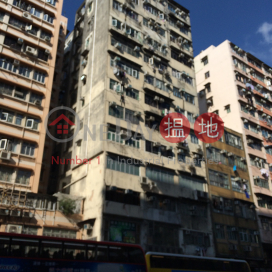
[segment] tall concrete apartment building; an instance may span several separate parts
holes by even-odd
[[[61,77],[62,58],[67,24],[67,19],[61,15],[63,2],[52,0],[40,1],[34,0],[26,1],[8,0],[0,2],[0,23],[1,27],[0,40],[0,217],[1,231],[35,234],[56,234],[61,229],[55,229],[58,221],[59,227],[64,226],[69,228],[61,232],[70,235],[69,226],[72,230],[71,237],[77,237],[74,225],[57,210],[57,197],[46,196],[50,167],[43,162],[49,159],[53,143],[46,139],[46,132],[44,123],[49,110],[56,106],[59,95],[58,83]]]
[[[215,249],[217,257],[230,258],[236,258],[246,260],[253,267],[260,267],[263,261],[263,256],[262,247],[260,243],[260,237],[258,223],[256,219],[256,214],[251,185],[249,179],[249,173],[246,161],[246,155],[242,138],[242,134],[225,127],[224,135],[222,136],[221,140],[211,144],[206,144],[204,150],[204,155],[207,160],[206,166],[207,168],[207,176],[209,187],[209,193],[211,202],[212,218],[213,224]],[[229,140],[230,135],[237,139],[238,144],[234,145]],[[232,168],[236,166],[236,170]]]
[[[79,132],[72,141],[58,146],[63,149],[60,158],[88,160],[92,159],[91,163],[75,165],[66,164],[61,166],[59,180],[59,191],[84,197],[83,221],[78,225],[83,228],[82,239],[89,239],[135,243],[140,243],[146,250],[207,256],[214,256],[212,233],[208,200],[205,164],[198,161],[203,155],[203,147],[192,131],[186,141],[178,145],[167,142],[159,133],[159,124],[166,112],[181,112],[187,116],[193,129],[194,120],[199,113],[193,62],[193,51],[189,11],[174,1],[106,0],[84,2],[76,13],[74,30],[66,39],[63,88],[67,95],[63,103],[73,109],[78,115],[75,128],[71,127],[68,138],[78,126]],[[128,124],[133,136],[128,135]],[[191,163],[177,162],[186,159]],[[143,134],[135,135],[135,131]]]
[[[231,42],[227,40],[216,47],[212,46],[201,52],[195,59],[197,86],[199,98],[200,112],[215,112],[222,118],[226,126],[237,132],[242,134],[245,147],[247,162],[254,201],[257,213],[261,240],[265,254],[265,258],[271,266],[272,238],[272,187],[271,183],[272,159],[271,155],[272,123],[272,100],[271,91],[272,69],[262,61]],[[235,146],[239,146],[239,140],[231,134],[226,140]],[[237,167],[243,162],[237,161]]]

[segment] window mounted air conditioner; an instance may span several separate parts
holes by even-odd
[[[86,67],[87,63],[87,60],[85,59],[83,60],[82,60],[81,64],[82,66]]]
[[[178,20],[176,24],[178,27],[183,27],[184,26],[184,22],[183,24],[182,22]]]
[[[117,56],[113,59],[115,62],[120,62],[121,60],[121,58]]]
[[[159,142],[155,142],[154,141],[153,146],[158,147],[162,146],[161,145],[161,143]]]
[[[26,26],[25,29],[25,31],[31,31],[32,29],[32,25],[28,26]]]
[[[229,157],[233,156],[233,154],[234,153],[230,152],[226,155]]]
[[[110,102],[110,107],[116,108],[117,107],[117,103],[115,102]]]
[[[185,55],[182,53],[180,53],[179,56],[179,58],[183,58]]]
[[[84,73],[81,77],[81,81],[86,81],[87,77]]]
[[[11,152],[9,151],[4,150],[0,150],[0,159],[10,161],[11,159]]]
[[[7,232],[10,233],[14,233],[21,234],[22,232],[22,226],[16,225],[7,225]]]
[[[134,116],[139,117],[141,117],[141,112],[137,111],[138,112],[134,112]]]
[[[45,41],[50,42],[51,40],[52,39],[48,36],[45,36],[44,40],[45,38]]]
[[[115,44],[115,46],[116,48],[121,49],[122,48],[122,44],[118,42]]]
[[[128,132],[124,130],[121,130],[119,134],[122,138],[126,138],[128,136]]]
[[[35,55],[36,53],[36,52],[35,48],[28,46],[26,48],[26,52],[30,54]]]
[[[148,118],[148,121],[155,121],[155,117],[151,116]]]
[[[45,52],[46,55],[50,55],[50,51],[46,49]]]
[[[14,66],[19,66],[20,65],[20,61],[16,59],[14,59],[14,63],[13,61]]]
[[[39,100],[35,100],[34,103],[36,106],[41,106],[41,101]]]
[[[27,119],[26,126],[28,128],[33,128],[34,123],[34,119]]]
[[[149,185],[148,181],[146,177],[140,177],[140,179],[139,180],[141,185]]]
[[[157,96],[155,96],[154,99],[154,101],[159,101],[161,99]]]
[[[178,43],[182,43],[183,42],[183,38],[182,37],[178,37],[177,40]]]
[[[220,153],[222,154],[226,154],[228,152],[225,150],[221,150]]]
[[[24,40],[22,38],[18,38],[17,43],[19,44],[23,44]]]
[[[28,20],[32,20],[32,19],[31,15],[27,12],[23,12],[22,16],[25,18],[30,19]]]
[[[125,194],[128,194],[126,195],[131,194],[129,195],[133,194],[133,191],[128,189],[127,189],[125,190]]]
[[[139,52],[141,49],[139,46],[135,46],[134,50],[135,52]]]

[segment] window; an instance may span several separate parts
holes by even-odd
[[[44,18],[43,19],[48,22],[52,24],[53,24],[54,18],[55,17],[48,15],[50,14],[44,14]]]
[[[174,178],[175,172],[167,169],[148,165],[146,169],[146,177],[156,182],[156,181],[161,182],[167,183],[174,184]]]
[[[245,242],[249,242],[249,238],[248,233],[246,229],[239,229],[239,233],[240,241]]]
[[[238,177],[231,176],[232,190],[240,193],[245,193],[246,190],[249,194],[250,193],[249,190],[249,186],[248,181],[244,180],[243,181]]]
[[[195,144],[199,144],[198,138],[197,138],[195,134],[191,133],[190,134],[191,142]]]
[[[35,71],[34,70],[34,75],[33,79],[41,83],[44,83],[45,81],[46,74],[41,72]]]
[[[183,98],[181,90],[175,87],[173,87],[173,95],[181,99]]]
[[[67,230],[52,228],[45,227],[43,233],[44,236],[54,237],[65,238],[76,239],[76,231],[72,230]],[[60,243],[60,250],[62,246],[62,243]],[[42,244],[46,243],[48,242],[42,242]],[[57,244],[57,242],[54,242],[54,244]]]
[[[158,155],[159,155],[160,151],[160,147],[155,145],[155,143],[151,142],[147,140],[146,139],[146,144],[145,151],[148,152]]]
[[[115,187],[111,187],[107,186],[106,191],[106,200],[121,203],[132,205],[140,206],[140,194],[136,192],[132,191],[129,191],[129,193],[126,193],[124,189],[120,189]]]
[[[5,14],[4,12],[0,12],[0,21],[3,21]]]
[[[225,198],[213,195],[212,198],[212,204],[214,212],[230,214],[233,214],[234,209],[233,205],[233,201],[230,199]]]
[[[208,57],[207,56],[203,58],[202,61],[204,66],[208,64]]]
[[[195,99],[194,101],[195,97],[194,96],[189,94],[185,92],[184,93],[183,95],[186,101],[194,105],[195,103]]]
[[[113,67],[117,67],[115,68],[119,69],[119,73],[122,72],[126,73],[131,76],[137,78],[135,79],[139,79],[139,71],[137,69],[133,69],[130,64],[125,64],[122,62],[117,62],[113,60],[115,59],[111,57],[111,66]]]
[[[91,13],[93,8],[93,2],[92,2],[90,3],[89,4],[88,9],[88,13]]]
[[[228,175],[220,172],[214,171],[209,169],[209,174],[210,184],[216,186],[221,187],[227,189],[229,189],[230,188]]]
[[[194,245],[198,246],[209,247],[210,245],[210,240],[209,235],[201,232],[188,231],[190,232],[184,230],[183,232],[184,242],[187,245]]]
[[[207,148],[206,151],[207,155],[207,159],[212,161],[213,162],[217,163],[221,163],[225,165],[228,165],[228,161],[226,155],[221,153],[221,150],[213,147],[209,148]]]
[[[18,44],[17,39],[18,41],[18,38],[12,37],[8,35],[5,36],[4,44],[11,47],[13,49],[17,49],[15,50],[21,51],[22,47],[22,45]]]
[[[254,178],[254,185],[264,188],[269,189],[269,185],[267,180],[259,178]]]
[[[215,224],[215,230],[216,238],[219,239],[225,239],[225,232],[224,225],[216,224]]]
[[[35,93],[31,93],[29,102],[34,103],[37,101],[39,101],[40,104],[42,104],[43,96]]]
[[[24,142],[22,144],[21,150],[21,154],[27,155],[30,156],[34,156],[35,150],[36,145],[34,144],[32,144]]]
[[[227,113],[230,113],[231,111],[230,105],[226,105],[228,106],[225,106],[225,109]]]
[[[45,52],[47,51],[44,49],[38,49],[38,57],[37,55],[38,58],[47,62],[48,60],[49,54]]]
[[[210,75],[209,71],[205,73],[205,79],[209,78],[210,76]]]
[[[20,65],[19,68],[19,74],[21,75],[29,78],[31,70],[29,67],[24,66]]]
[[[44,38],[49,37],[50,40],[52,36],[53,35],[49,32],[47,32],[43,30],[41,30],[40,35],[41,40],[42,39],[46,39]]]
[[[117,118],[122,119],[123,119],[124,115],[124,108],[119,106],[113,107],[110,106],[109,109],[109,115],[110,115]]]
[[[205,180],[195,176],[188,175],[184,173],[183,172],[180,176],[179,174],[179,185],[182,187],[190,188],[194,190],[205,191],[206,180],[205,182]]]
[[[29,185],[31,174],[32,176],[31,171],[23,170],[18,170],[16,179],[15,183],[18,183],[24,185]]]
[[[14,172],[14,168],[7,167],[3,166],[0,166],[0,180],[6,182],[11,182],[12,180],[12,176]]]
[[[227,144],[235,147],[241,149],[243,149],[242,143],[242,139],[240,137],[230,133],[226,131],[225,132],[225,136],[226,142]]]
[[[23,234],[32,235],[37,235],[38,231],[38,228],[37,227],[33,227],[24,225],[22,231]]]
[[[1,120],[6,122],[13,123],[14,115],[14,113],[4,110],[1,112],[1,116],[0,118]]]
[[[125,120],[132,123],[133,124],[139,124],[139,119],[136,115],[135,117],[135,112],[131,110],[127,109],[125,109]]]
[[[140,55],[139,51],[135,50],[133,49],[135,49],[135,45],[131,43],[127,42],[125,44],[122,42],[121,42],[113,37],[111,37],[111,45],[114,46],[118,43],[122,44],[121,45],[121,48],[118,49],[123,51],[121,52],[125,52],[137,58],[141,57],[140,56]]]
[[[235,166],[240,169],[244,171],[248,170],[247,169],[246,162],[244,158],[242,159],[241,157],[237,156],[230,156],[229,158],[228,156],[229,165],[231,166]]]
[[[195,122],[195,118],[193,114],[187,111],[187,117],[190,123],[194,123]]]
[[[119,156],[118,157],[113,155],[108,155],[107,158],[107,168],[113,170],[125,173],[134,175],[139,176],[139,174],[140,162],[134,160],[131,163],[132,159],[123,158]]]
[[[232,240],[237,241],[238,239],[238,234],[237,229],[236,227],[228,226],[227,227],[227,235],[229,240]]]

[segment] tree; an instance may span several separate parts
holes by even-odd
[[[59,206],[60,210],[62,211],[65,216],[74,214],[74,211],[76,207],[75,201],[71,199],[65,198],[61,200],[60,199]]]

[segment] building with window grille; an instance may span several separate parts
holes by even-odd
[[[54,144],[46,138],[46,131],[44,125],[46,117],[49,111],[58,105],[60,80],[63,54],[67,23],[67,19],[61,15],[63,1],[47,0],[38,1],[34,0],[29,1],[8,0],[0,2],[0,23],[1,27],[0,40],[0,153],[0,209],[1,231],[15,232],[20,233],[45,234],[44,226],[48,225],[52,229],[58,224],[74,231],[74,225],[57,210],[57,198],[46,195],[51,166],[51,154]]]
[[[74,110],[78,116],[79,131],[73,140],[57,147],[56,153],[69,160],[84,159],[91,163],[60,165],[58,186],[55,190],[84,197],[83,221],[79,225],[83,228],[82,239],[91,239],[135,243],[139,243],[147,250],[208,256],[214,256],[211,221],[209,209],[205,165],[202,161],[203,148],[193,131],[194,120],[199,115],[193,60],[193,51],[189,11],[174,1],[106,0],[84,2],[76,13],[74,31],[66,38],[63,88],[67,89],[65,104]],[[163,138],[159,131],[159,125],[163,117],[170,112],[181,112],[190,120],[191,132],[186,141],[178,145],[170,143]],[[130,125],[133,137],[129,136],[128,125]],[[73,128],[66,137],[73,135]],[[96,134],[96,140],[89,134]]]
[[[245,144],[246,162],[249,173],[249,178],[252,190],[252,194],[256,208],[257,213],[261,239],[266,259],[269,264],[271,259],[272,239],[271,233],[272,213],[272,204],[271,169],[272,162],[271,151],[272,128],[271,99],[271,92],[272,68],[267,65],[257,58],[231,42],[227,40],[216,47],[212,46],[201,52],[195,59],[197,86],[200,108],[200,112],[213,112],[218,114],[223,120],[227,127],[237,132],[242,134],[241,142],[243,140]],[[234,146],[239,146],[239,140],[234,137],[229,137],[228,142]]]
[[[225,127],[224,134],[220,140],[214,143],[205,145],[205,153],[207,172],[207,178],[209,186],[209,192],[211,204],[215,248],[217,257],[245,259],[250,262],[258,260],[262,261],[263,257],[258,224],[253,197],[251,184],[249,180],[249,174],[248,167],[246,163],[246,155],[243,142],[242,134],[236,132]]]

